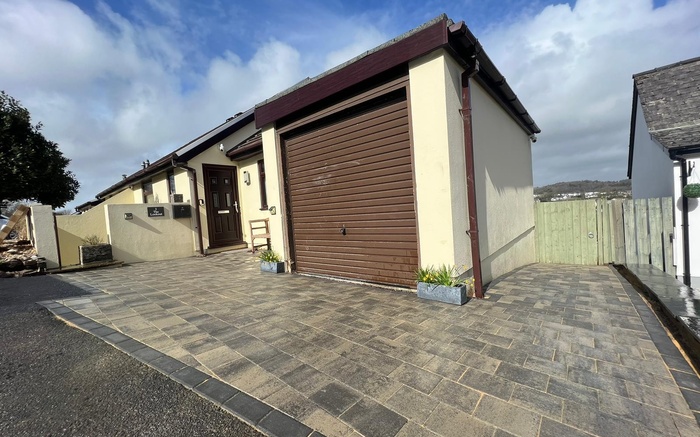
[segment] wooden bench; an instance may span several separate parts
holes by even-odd
[[[251,252],[256,252],[258,248],[266,246],[269,251],[271,248],[270,238],[269,223],[269,219],[259,219],[257,220],[249,220],[251,243],[252,248]],[[261,244],[255,244],[255,239],[265,239],[267,243]]]

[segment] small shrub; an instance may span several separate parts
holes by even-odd
[[[685,197],[692,198],[699,198],[700,196],[700,184],[696,183],[691,183],[686,185],[683,189],[683,194]]]
[[[82,239],[83,243],[87,246],[91,246],[98,245],[103,243],[101,237],[98,236],[93,234],[94,235],[89,235]]]
[[[280,258],[274,251],[270,250],[265,250],[260,253],[259,258],[261,261],[270,262],[280,262],[281,260]]]
[[[432,266],[422,267],[416,270],[415,279],[418,282],[422,282],[432,284],[448,286],[454,287],[455,286],[465,285],[469,288],[473,287],[474,279],[471,277],[464,279],[459,279],[460,275],[456,267],[446,265],[442,265],[436,268]]]

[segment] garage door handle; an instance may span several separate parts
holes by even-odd
[[[347,232],[345,226],[344,226],[340,229],[340,233],[343,235],[346,235]]]

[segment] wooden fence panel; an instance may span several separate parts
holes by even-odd
[[[634,199],[635,209],[634,207],[635,219],[634,224],[637,237],[637,262],[640,264],[650,264],[650,249],[648,223],[648,206],[647,199]]]
[[[614,241],[614,263],[623,264],[626,262],[625,239],[623,217],[623,201],[620,199],[611,200],[611,210],[612,220],[611,227],[612,238]]]
[[[663,241],[662,222],[662,216],[660,202],[660,198],[652,198],[648,200],[649,239],[650,247],[650,263],[661,270],[664,270],[663,253],[663,249],[662,245]]]
[[[536,214],[537,258],[539,262],[548,263],[591,265],[614,263],[625,264],[649,263],[674,275],[672,239],[673,227],[673,206],[671,198],[656,199],[614,200],[594,199],[556,202],[536,203]]]
[[[626,263],[633,264],[638,264],[637,247],[637,239],[634,225],[635,221],[634,220],[635,215],[634,212],[634,200],[625,200],[623,203],[623,221],[624,227],[625,253]]]

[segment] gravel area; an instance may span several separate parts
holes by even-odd
[[[38,301],[80,295],[82,291],[50,276],[0,280],[0,435],[25,436],[210,436],[263,436],[259,432],[179,384],[94,337],[56,320],[44,309],[34,303]]]

